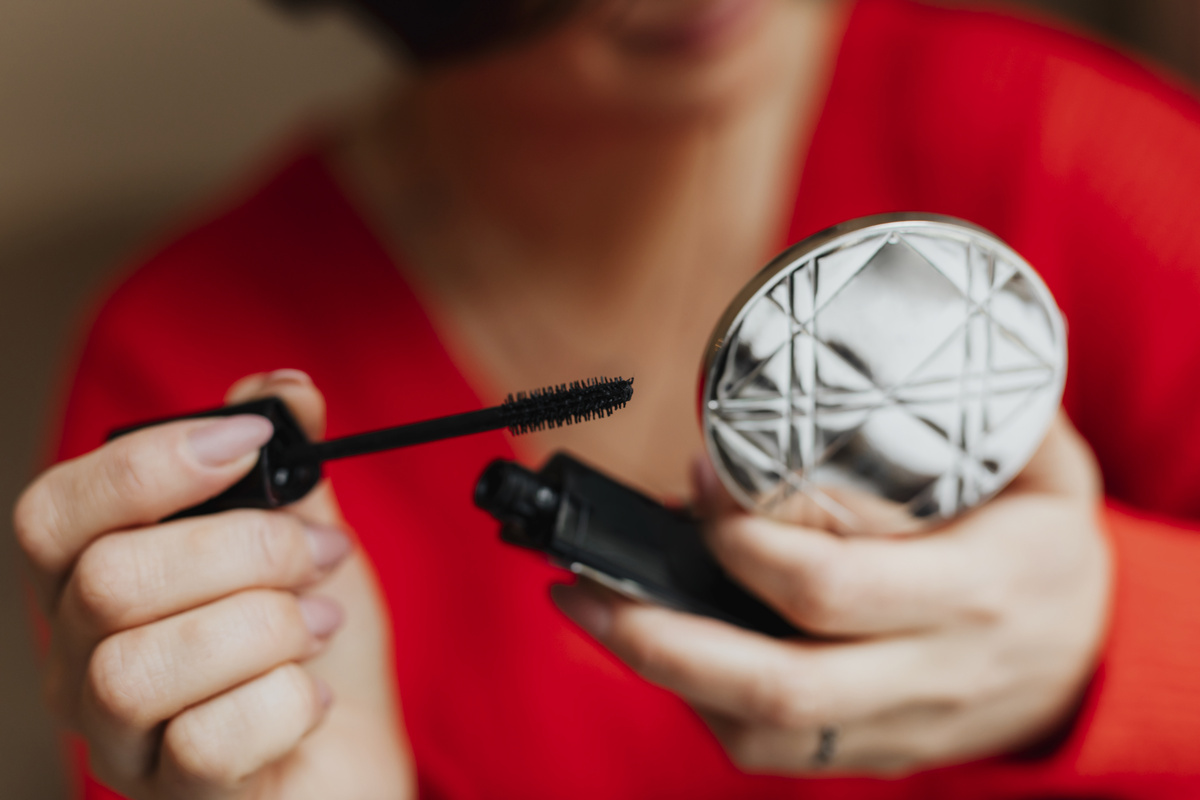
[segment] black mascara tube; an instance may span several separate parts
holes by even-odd
[[[475,503],[502,523],[501,537],[504,541],[545,553],[557,564],[627,596],[718,619],[775,637],[796,636],[800,631],[730,578],[703,543],[699,522],[683,511],[672,510],[561,452],[536,473],[510,461],[498,460],[489,465],[476,484]]]

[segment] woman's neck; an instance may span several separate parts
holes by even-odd
[[[497,262],[505,264],[505,281],[537,280],[570,291],[622,294],[641,281],[648,258],[665,266],[677,259],[661,259],[663,247],[671,250],[715,224],[725,231],[778,231],[780,199],[791,189],[804,129],[811,124],[824,88],[835,16],[830,2],[783,2],[758,44],[754,74],[741,77],[741,84],[709,90],[719,96],[690,106],[645,109],[624,102],[576,98],[555,83],[555,76],[539,75],[536,57],[498,71],[463,67],[414,79],[393,93],[367,133],[368,180],[390,239],[399,243],[412,267],[485,282]],[[457,243],[455,258],[446,252],[447,241]],[[681,94],[705,89],[684,85]]]
[[[618,474],[660,491],[679,491],[688,457],[698,445],[692,408],[698,359],[712,327],[728,301],[779,246],[795,192],[803,146],[821,103],[840,19],[831,6],[818,1],[780,3],[790,24],[772,28],[765,66],[756,80],[718,104],[666,113],[609,113],[603,106],[542,103],[547,94],[513,94],[511,79],[495,86],[431,79],[410,84],[341,152],[340,163],[364,209],[396,253],[452,355],[486,400],[509,390],[602,374],[637,375],[637,402],[611,422],[521,438],[520,443],[534,459],[550,448],[567,447]]]

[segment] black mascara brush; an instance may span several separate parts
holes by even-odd
[[[624,406],[632,396],[632,379],[612,379],[600,378],[510,395],[501,405],[485,409],[297,447],[285,453],[285,459],[324,461],[376,452],[505,428],[516,435],[611,415],[613,411]]]
[[[510,395],[500,406],[398,426],[316,443],[310,442],[283,402],[274,397],[126,427],[112,433],[109,439],[164,422],[185,419],[255,413],[269,418],[275,427],[273,438],[262,447],[255,467],[238,483],[220,495],[174,516],[192,516],[236,508],[274,508],[294,502],[307,494],[320,479],[322,462],[506,428],[514,435],[605,417],[622,407],[632,398],[632,379],[599,378]]]

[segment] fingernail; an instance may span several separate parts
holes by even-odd
[[[601,639],[606,635],[611,625],[612,611],[603,603],[579,588],[563,584],[554,584],[550,589],[552,600],[563,613],[593,637]]]
[[[333,700],[333,693],[331,688],[327,682],[320,678],[315,678],[314,681],[320,710],[323,712],[329,708]]]
[[[343,616],[341,608],[335,601],[324,597],[312,596],[300,598],[298,602],[305,626],[314,637],[325,638],[332,634],[342,624]]]
[[[259,448],[271,438],[274,432],[273,424],[265,417],[255,414],[242,414],[214,421],[195,429],[188,434],[189,444],[197,460],[205,466],[218,467],[237,460]]]
[[[277,383],[312,384],[312,379],[306,372],[296,369],[279,369],[272,372],[265,376],[265,383]]]
[[[255,373],[244,377],[235,383],[232,388],[236,388],[242,391],[257,391],[264,385],[268,377],[267,373]]]
[[[327,569],[338,563],[350,552],[352,545],[349,537],[339,529],[331,527],[316,525],[305,525],[305,532],[315,565],[322,570]]]

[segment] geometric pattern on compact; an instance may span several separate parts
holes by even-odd
[[[1049,291],[1026,261],[992,235],[956,220],[907,216],[869,219],[846,225],[790,249],[762,276],[709,357],[702,408],[709,449],[722,480],[746,508],[769,515],[800,494],[852,530],[881,527],[902,530],[953,516],[992,497],[1018,473],[1040,443],[1061,402],[1066,360],[1064,324]]]

